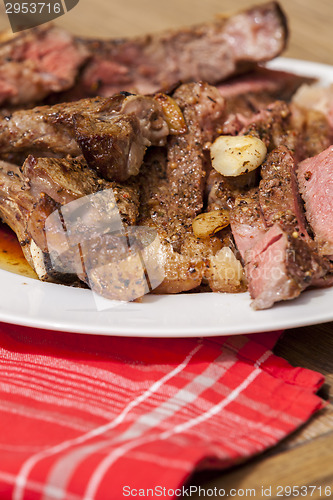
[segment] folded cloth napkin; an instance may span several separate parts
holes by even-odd
[[[300,426],[317,410],[322,407],[322,401],[314,393],[324,381],[322,375],[306,369],[291,367],[286,361],[272,354],[271,350],[281,333],[273,333],[209,338],[163,339],[140,339],[109,337],[45,331],[4,324],[0,324],[1,369],[0,374],[0,499],[118,500],[127,497],[142,496],[173,498],[179,496],[181,485],[197,467],[228,467],[270,447]]]

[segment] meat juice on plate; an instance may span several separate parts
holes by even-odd
[[[0,222],[0,269],[31,278],[37,279],[37,276],[24,257],[22,250],[15,234],[7,225]]]

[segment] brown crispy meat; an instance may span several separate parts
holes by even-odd
[[[126,180],[129,176],[137,174],[141,165],[146,148],[151,145],[164,145],[170,130],[161,106],[154,97],[118,94],[109,98],[100,97],[50,106],[37,107],[30,110],[20,110],[0,120],[0,154],[21,155],[27,153],[43,156],[61,157],[69,155],[76,157],[83,153],[90,166],[109,180]]]

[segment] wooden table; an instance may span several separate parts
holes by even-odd
[[[272,494],[269,498],[276,498],[277,486],[322,486],[321,493],[318,487],[312,494],[313,499],[325,498],[324,486],[331,486],[333,495],[333,405],[329,405],[301,429],[272,450],[240,467],[224,473],[204,474],[195,474],[191,483],[207,488],[223,488],[227,491],[232,488],[250,489],[255,488],[257,492],[256,498],[261,498],[261,487],[272,487]],[[152,0],[80,0],[79,5],[63,17],[58,20],[59,24],[78,34],[95,36],[114,37],[134,35],[171,27],[177,27],[210,19],[215,13],[246,7],[256,2],[248,0],[171,0],[164,2]],[[333,0],[280,0],[289,17],[291,36],[286,56],[333,64],[333,37],[332,32],[333,10]],[[287,331],[276,347],[275,353],[284,357],[293,364],[317,370],[326,375],[326,383],[320,392],[322,397],[332,402],[333,390],[333,323]],[[9,25],[1,3],[0,14],[0,28],[5,28]]]

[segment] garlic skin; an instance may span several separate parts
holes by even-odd
[[[262,164],[267,154],[267,148],[263,141],[256,137],[250,135],[238,136],[224,136],[222,135],[217,138],[210,148],[211,159],[213,168],[221,174],[225,176],[231,176],[235,177],[254,170]]]

